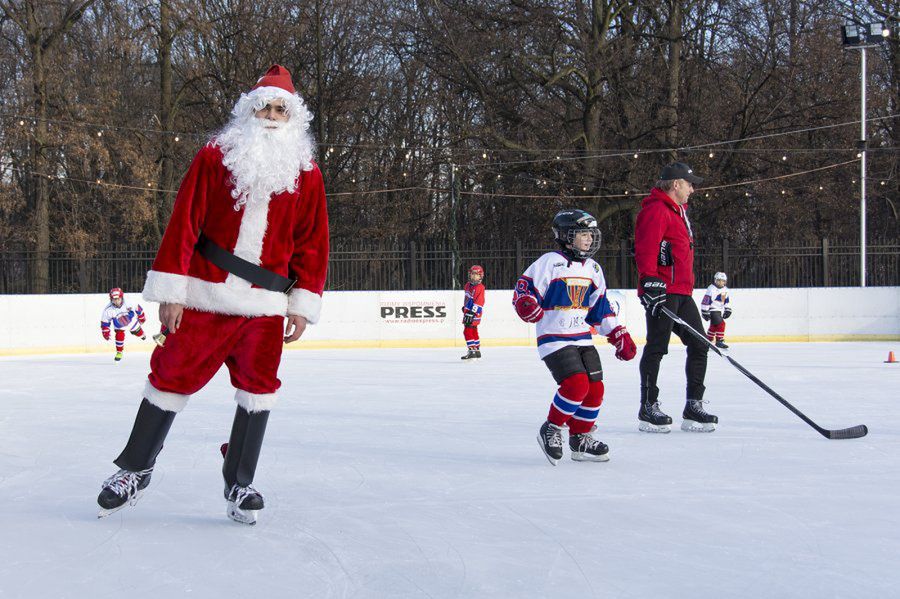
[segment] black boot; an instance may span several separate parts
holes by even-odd
[[[124,449],[114,462],[121,469],[105,481],[97,501],[102,509],[100,517],[108,515],[128,504],[134,505],[144,490],[149,484],[155,460],[162,448],[176,413],[162,409],[150,403],[147,399],[143,399],[139,407],[130,437]]]
[[[251,486],[255,473],[270,411],[263,411],[250,413],[242,407],[238,406],[235,413],[233,425],[224,460],[223,475],[225,482],[225,497],[228,502],[228,516],[236,521],[248,524],[255,524],[256,520],[255,512],[264,508],[264,497]]]

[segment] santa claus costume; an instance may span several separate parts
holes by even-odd
[[[276,64],[236,103],[228,125],[197,153],[180,187],[169,222],[142,294],[146,300],[185,306],[180,325],[151,356],[151,370],[130,439],[115,464],[122,469],[105,482],[98,501],[105,515],[135,502],[149,482],[153,466],[176,413],[184,408],[192,394],[203,388],[224,362],[230,373],[237,407],[223,469],[229,516],[241,522],[255,523],[255,513],[264,506],[262,495],[251,487],[270,409],[274,408],[280,383],[277,377],[284,337],[284,316],[298,315],[315,324],[319,318],[329,252],[327,206],[322,176],[313,159],[315,144],[308,130],[311,116],[285,68]],[[289,117],[281,122],[260,117],[257,113],[276,105]]]

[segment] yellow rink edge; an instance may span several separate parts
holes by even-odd
[[[464,339],[448,339],[335,340],[301,340],[285,346],[285,350],[352,349],[394,348],[465,348]],[[900,341],[900,335],[843,335],[743,336],[727,337],[726,341],[729,345],[733,343],[812,342],[855,342]],[[115,352],[110,347],[96,346],[54,346],[47,347],[0,349],[0,356],[50,355],[59,354],[89,354],[108,353],[111,357]],[[533,347],[536,342],[532,339],[510,338],[492,338],[481,340],[483,348],[507,346]],[[126,357],[130,353],[147,353],[155,347],[151,342],[126,344],[125,353]],[[606,341],[599,337],[595,337],[595,345],[606,345]],[[680,340],[673,335],[671,344],[680,345]],[[639,346],[644,343],[644,339],[634,339]]]

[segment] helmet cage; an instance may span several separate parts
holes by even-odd
[[[565,241],[565,247],[573,253],[577,258],[586,259],[592,257],[600,248],[602,240],[601,232],[599,227],[586,227],[582,228],[570,228],[565,231],[566,236]],[[581,250],[575,247],[576,236],[581,233],[588,233],[592,235],[592,241],[590,247],[586,250]]]

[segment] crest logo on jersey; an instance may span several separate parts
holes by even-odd
[[[571,303],[570,309],[584,309],[587,307],[584,304],[591,281],[587,279],[579,278],[565,278],[568,297]]]

